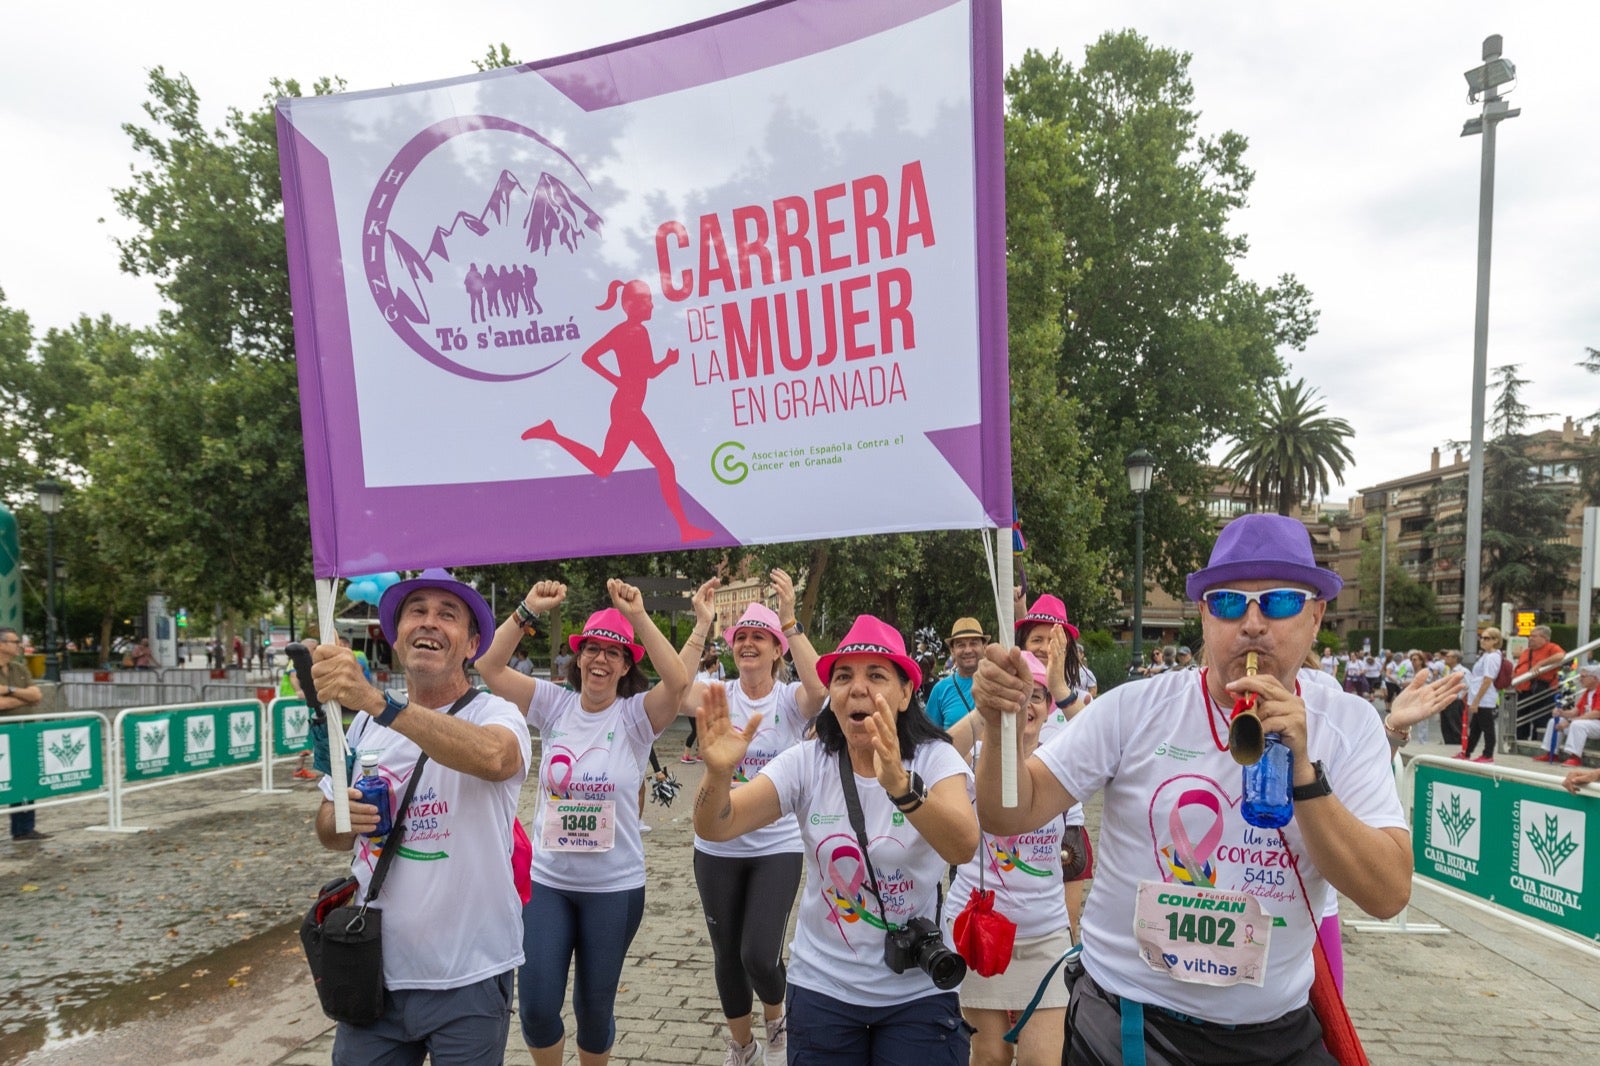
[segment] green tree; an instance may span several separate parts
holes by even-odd
[[[119,211],[138,225],[137,233],[119,243],[123,270],[152,278],[170,305],[163,309],[151,359],[91,416],[104,448],[88,469],[94,481],[113,493],[124,518],[108,536],[110,552],[183,602],[253,607],[264,591],[311,587],[304,474],[275,124],[269,101],[253,112],[230,108],[220,129],[207,129],[199,118],[199,96],[188,79],[156,68],[149,75],[148,124],[124,127],[145,163],[115,195]],[[297,82],[273,82],[273,95],[300,95]],[[313,87],[318,94],[335,90],[339,84],[324,78]]]
[[[1223,466],[1235,468],[1239,478],[1248,488],[1254,504],[1271,503],[1280,515],[1288,515],[1296,504],[1308,503],[1330,491],[1330,481],[1341,480],[1346,466],[1354,457],[1345,442],[1354,432],[1347,420],[1326,416],[1315,391],[1302,379],[1292,382],[1276,381],[1257,420],[1236,436],[1237,443],[1223,459]]]
[[[1245,205],[1253,174],[1244,162],[1246,140],[1235,132],[1202,135],[1185,53],[1154,47],[1133,31],[1106,34],[1088,48],[1080,66],[1030,50],[1006,78],[1012,120],[1008,125],[1008,167],[1028,162],[1039,173],[1037,202],[1028,204],[1059,237],[1054,248],[1040,240],[1010,253],[1030,261],[1011,266],[1010,277],[1047,273],[1061,288],[1049,314],[1061,331],[1054,368],[1061,393],[1081,402],[1076,430],[1087,453],[1075,479],[1121,501],[1105,511],[1088,535],[1089,545],[1123,575],[1131,571],[1133,508],[1125,490],[1124,458],[1139,446],[1158,458],[1157,480],[1146,498],[1147,574],[1174,593],[1209,546],[1215,529],[1203,507],[1213,487],[1206,459],[1212,444],[1253,424],[1263,383],[1281,375],[1280,347],[1303,348],[1317,322],[1308,291],[1291,275],[1265,287],[1238,275],[1248,241],[1228,230],[1233,214]],[[1024,141],[1020,129],[1044,131]]]
[[[1435,595],[1431,587],[1416,580],[1401,564],[1396,543],[1389,543],[1386,568],[1380,568],[1381,514],[1372,514],[1367,519],[1364,530],[1358,574],[1360,591],[1359,609],[1376,620],[1378,615],[1381,577],[1383,586],[1384,622],[1385,627],[1407,627],[1436,625],[1440,623]]]
[[[1495,434],[1485,441],[1481,581],[1491,604],[1506,602],[1549,611],[1570,584],[1567,576],[1579,554],[1579,547],[1565,543],[1567,516],[1572,503],[1571,489],[1538,478],[1527,425],[1533,420],[1547,416],[1531,413],[1520,394],[1527,382],[1512,365],[1496,368],[1498,387],[1489,429]],[[1465,509],[1433,525],[1434,538],[1439,552],[1458,562],[1464,557]],[[1441,484],[1434,494],[1438,500],[1465,498],[1467,488],[1465,476]]]

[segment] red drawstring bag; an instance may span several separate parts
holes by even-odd
[[[983,977],[990,977],[1003,973],[1011,960],[1017,927],[1011,920],[994,909],[994,891],[973,888],[968,902],[954,922],[953,932],[955,947],[972,971]]]

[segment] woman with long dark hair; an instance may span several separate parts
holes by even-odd
[[[913,1062],[923,1066],[956,1066],[968,1060],[970,1028],[961,1017],[954,986],[965,966],[944,947],[938,931],[942,902],[941,881],[949,865],[970,861],[979,842],[969,768],[915,699],[923,677],[900,633],[878,619],[863,614],[832,653],[821,657],[816,675],[828,685],[828,702],[816,719],[811,738],[784,751],[739,789],[731,788],[732,777],[761,728],[758,714],[739,730],[729,719],[726,689],[710,688],[700,708],[701,752],[707,769],[693,808],[696,834],[707,841],[729,841],[792,814],[798,817],[809,874],[790,954],[787,1000],[788,1062],[793,1066],[877,1066]]]

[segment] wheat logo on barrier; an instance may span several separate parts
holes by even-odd
[[[142,732],[141,736],[145,745],[149,750],[149,755],[153,757],[159,754],[165,743],[167,736],[167,732],[165,726],[158,726]]]
[[[81,778],[89,774],[92,764],[92,757],[80,759],[90,747],[90,729],[86,727],[70,727],[45,731],[40,736],[40,745],[43,776],[47,779],[55,778],[61,775],[73,775],[73,779]]]
[[[85,738],[69,736],[58,741],[52,742],[47,749],[54,758],[64,767],[71,767],[76,763],[77,757],[87,748],[87,742]]]
[[[1435,811],[1453,849],[1458,848],[1466,834],[1478,821],[1471,809],[1462,809],[1460,793],[1453,793],[1447,806],[1441,803]]]
[[[1538,829],[1535,821],[1530,819],[1525,829],[1525,835],[1546,876],[1553,877],[1562,865],[1579,847],[1571,832],[1561,833],[1557,817],[1546,813],[1542,830]]]

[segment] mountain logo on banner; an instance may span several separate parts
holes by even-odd
[[[504,119],[481,115],[441,121],[411,139],[392,161],[372,194],[362,233],[363,256],[371,293],[390,327],[414,352],[453,374],[481,381],[510,381],[534,376],[555,367],[574,351],[583,331],[575,310],[587,313],[594,302],[580,303],[565,279],[580,280],[569,259],[585,250],[588,236],[600,234],[604,219],[573,186],[589,186],[573,159],[537,132]],[[485,157],[499,174],[485,190]]]

